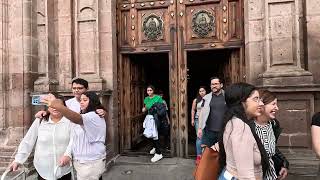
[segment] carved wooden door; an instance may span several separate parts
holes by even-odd
[[[144,87],[134,88],[132,85],[131,88],[124,88],[129,87],[128,83],[132,83],[133,79],[128,79],[130,75],[132,68],[137,70],[144,71],[136,66],[130,60],[130,54],[144,53],[167,52],[169,59],[169,67],[170,81],[169,85],[170,99],[171,128],[172,142],[177,142],[176,138],[177,124],[177,80],[176,82],[177,74],[176,34],[175,32],[176,22],[175,1],[160,1],[140,0],[118,1],[117,21],[119,57],[118,55],[118,82],[120,133],[120,150],[129,149],[133,147],[141,135],[142,129],[142,125],[141,118],[138,112],[132,114],[135,108],[141,110],[143,103],[143,99],[144,91]],[[178,157],[175,145],[171,145],[173,155]],[[138,77],[136,83],[137,84],[143,84],[143,76]],[[129,97],[133,98],[138,93],[138,99],[127,100]],[[133,107],[134,104],[138,104],[137,107]],[[137,123],[141,121],[141,125]]]
[[[187,52],[190,51],[209,50],[232,49],[232,52],[226,67],[225,74],[232,74],[228,76],[239,76],[237,77],[232,77],[233,82],[241,81],[243,76],[244,69],[243,48],[243,4],[242,0],[178,0],[177,5],[177,45],[178,49],[177,51],[179,68],[178,69],[178,76],[179,82],[178,86],[179,92],[179,131],[179,135],[180,140],[178,144],[180,150],[178,154],[183,157],[187,157],[188,147],[188,127],[187,86]],[[232,72],[232,71],[239,72],[238,74]]]
[[[167,52],[169,57],[169,83],[170,99],[171,141],[171,152],[173,156],[188,157],[188,138],[187,121],[188,117],[187,106],[187,57],[186,55],[188,51],[229,49],[234,49],[239,53],[234,53],[233,57],[230,57],[230,62],[237,59],[237,63],[228,63],[235,65],[239,72],[244,72],[243,68],[235,64],[244,64],[243,55],[243,10],[242,0],[159,0],[155,1],[151,0],[119,0],[117,6],[117,26],[119,55],[118,59],[118,67],[122,68],[121,72],[118,71],[118,84],[130,83],[128,79],[126,82],[121,82],[128,72],[128,68],[126,64],[128,58],[128,54],[139,53]],[[140,91],[135,91],[131,88],[124,90],[124,86],[119,88],[119,95],[120,143],[121,149],[131,148],[133,142],[132,132],[140,132],[140,126],[134,126],[129,124],[129,119],[134,119],[134,115],[127,112],[130,107],[124,97],[130,97],[135,93],[140,93]],[[241,73],[232,76],[242,77]]]

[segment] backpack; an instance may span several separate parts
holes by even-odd
[[[164,103],[162,103],[156,102],[158,103],[154,103],[152,107],[149,109],[152,110],[152,114],[157,114],[160,119],[163,117],[165,117],[167,115],[167,111],[166,106]]]

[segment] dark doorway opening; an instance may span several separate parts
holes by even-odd
[[[229,76],[230,76],[229,68],[231,56],[233,50],[229,49],[225,49],[223,50],[197,51],[187,52],[187,68],[188,68],[187,72],[188,82],[187,86],[188,94],[188,128],[189,140],[188,155],[192,157],[196,155],[196,149],[195,144],[197,136],[195,129],[191,124],[191,113],[192,101],[197,97],[199,88],[201,86],[206,86],[206,92],[209,93],[211,92],[210,85],[210,77],[217,76],[221,78],[225,81],[225,84],[231,84],[230,80]]]
[[[129,155],[142,154],[148,154],[152,147],[151,141],[143,136],[143,129],[142,125],[146,114],[142,113],[143,99],[147,96],[146,89],[147,85],[153,85],[156,90],[155,94],[163,93],[163,98],[166,102],[169,108],[170,107],[169,84],[169,57],[168,53],[149,53],[145,54],[132,54],[126,55],[125,61],[130,65],[124,65],[127,67],[122,69],[125,72],[122,72],[124,79],[128,79],[130,83],[130,88],[123,90],[131,92],[127,92],[130,103],[126,108],[127,103],[125,99],[123,104],[124,110],[121,112],[127,113],[124,118],[124,126],[120,128],[123,130],[121,134],[130,134],[125,136],[131,139],[123,138],[124,143],[122,153]],[[163,154],[168,155],[170,154],[169,150],[170,142],[166,142],[165,140],[171,140],[168,138],[160,137],[161,147],[164,149],[161,149]],[[130,111],[129,113],[125,111]]]

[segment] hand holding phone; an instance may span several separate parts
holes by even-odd
[[[47,95],[42,94],[40,95],[32,95],[32,105],[47,105],[45,103],[41,102],[42,98],[43,98]]]

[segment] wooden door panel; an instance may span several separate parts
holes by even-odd
[[[131,85],[129,90],[130,92],[130,117],[128,121],[129,121],[131,129],[131,142],[132,146],[134,146],[138,143],[142,141],[143,137],[143,123],[145,115],[142,111],[143,106],[144,84],[145,84],[144,79],[144,70],[142,66],[133,61],[131,61],[130,66],[130,70],[131,72],[129,76],[130,76],[130,85]]]
[[[169,16],[168,7],[163,8],[162,6],[161,8],[157,9],[138,9],[137,14],[137,32],[138,42],[137,46],[147,46],[168,45],[169,43]]]
[[[207,4],[188,4],[185,8],[186,15],[183,20],[186,22],[185,26],[186,39],[185,43],[188,44],[198,43],[221,42],[220,35],[220,31],[221,27],[220,26],[221,13],[220,6],[219,2],[214,2]]]
[[[119,111],[120,127],[123,127],[119,129],[121,137],[120,141],[121,150],[130,149],[142,140],[142,134],[143,130],[142,126],[144,118],[144,113],[142,113],[144,90],[144,71],[142,66],[138,64],[131,60],[129,56],[123,55],[120,59],[118,66],[119,88]]]
[[[243,23],[243,17],[242,8],[242,4],[240,0],[229,0],[228,3],[228,33],[229,41],[241,40],[243,36],[243,27],[242,29]]]
[[[227,61],[224,67],[224,71],[223,73],[225,76],[225,86],[228,86],[232,84],[232,83],[241,82],[245,82],[244,76],[245,70],[245,66],[243,54],[243,49],[241,48],[237,49],[233,49],[231,53],[228,62]]]
[[[120,40],[120,48],[126,48],[131,47],[131,52],[136,51],[154,51],[160,46],[164,45],[168,47],[170,44],[170,30],[169,28],[174,21],[175,11],[174,13],[175,6],[173,1],[160,1],[138,0],[131,0],[130,4],[128,3],[119,3],[118,6],[120,10],[118,12],[119,20]]]
[[[119,26],[119,29],[121,29],[120,34],[119,32],[120,37],[118,42],[119,42],[120,47],[129,46],[130,46],[130,38],[131,34],[130,29],[131,29],[130,12],[126,7],[121,7],[123,8],[123,12],[122,10],[121,13],[119,17],[120,22],[118,26]]]
[[[202,49],[210,49],[230,47],[234,48],[237,47],[241,48],[243,41],[243,9],[242,0],[210,0],[206,1],[198,0],[192,0],[186,1],[180,0],[177,4],[177,16],[179,16],[179,20],[177,22],[179,29],[184,29],[178,37],[184,37],[182,44],[181,44],[189,49],[193,49],[197,50]]]

